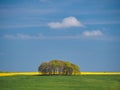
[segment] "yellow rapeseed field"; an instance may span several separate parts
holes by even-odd
[[[42,73],[39,72],[9,72],[5,73],[0,73],[0,76],[8,76],[21,75],[38,75]]]
[[[39,75],[43,73],[37,72],[8,72],[6,73],[0,73],[0,76],[8,76],[21,75]],[[76,75],[120,75],[120,72],[81,72]]]
[[[120,72],[80,72],[81,75],[120,75]]]

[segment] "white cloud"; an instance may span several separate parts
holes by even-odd
[[[48,26],[52,28],[63,28],[76,27],[83,27],[83,24],[74,17],[72,16],[65,18],[61,21],[63,22],[52,22],[48,23]]]
[[[104,35],[103,32],[102,32],[99,30],[96,30],[92,31],[85,31],[81,34],[86,37],[87,37],[100,36]]]

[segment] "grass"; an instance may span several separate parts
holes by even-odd
[[[0,77],[0,90],[120,90],[120,75],[89,75],[73,76],[21,76],[17,75],[19,76],[14,76],[8,77],[4,76]]]

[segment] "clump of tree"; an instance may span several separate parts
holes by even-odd
[[[80,70],[79,66],[76,65],[69,62],[64,61],[60,60],[52,60],[49,62],[44,62],[39,66],[38,71],[45,75],[78,75],[76,74],[80,72]]]

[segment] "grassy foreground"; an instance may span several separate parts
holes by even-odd
[[[5,77],[7,76],[0,77],[0,90],[120,90],[120,75],[83,75],[79,76],[17,76]]]

